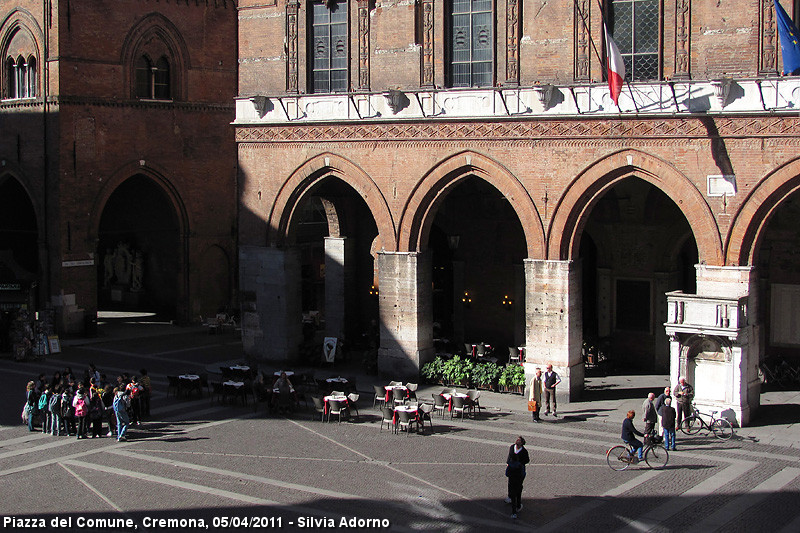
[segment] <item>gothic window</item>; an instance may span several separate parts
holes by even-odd
[[[163,55],[155,64],[146,56],[141,56],[136,60],[135,71],[135,93],[137,98],[146,99],[171,100],[170,79],[170,68],[168,59]]]
[[[450,0],[447,18],[448,40],[448,85],[454,87],[493,86],[494,55],[494,17],[492,0]]]
[[[310,4],[310,36],[309,43],[310,67],[310,85],[313,93],[347,92],[348,88],[348,62],[349,58],[348,35],[348,6],[346,1],[329,0],[325,1],[315,1]]]
[[[36,61],[33,56],[29,56],[27,59],[20,55],[16,59],[12,57],[7,58],[5,64],[5,76],[7,84],[5,98],[12,99],[33,98],[36,96],[37,84],[37,72]]]
[[[624,61],[626,70],[626,80],[633,81],[655,80],[660,78],[660,41],[660,17],[659,0],[613,0],[609,5],[608,19],[613,39],[618,46]]]

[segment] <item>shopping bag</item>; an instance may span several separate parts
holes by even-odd
[[[538,405],[536,401],[535,400],[531,400],[529,401],[528,402],[528,410],[531,411],[535,411],[538,409]]]

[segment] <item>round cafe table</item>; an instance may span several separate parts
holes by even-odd
[[[400,389],[406,391],[406,395],[408,390],[406,386],[402,385],[385,385],[384,388],[386,392],[385,403],[392,401],[393,389]]]

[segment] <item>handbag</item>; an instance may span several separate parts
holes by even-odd
[[[29,416],[31,416],[29,411],[27,401],[23,406],[22,412],[21,413],[21,417],[24,424],[27,424]]]
[[[529,400],[528,403],[528,411],[537,411],[538,409],[538,405],[537,401],[533,400]]]

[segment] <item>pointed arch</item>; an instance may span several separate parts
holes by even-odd
[[[184,195],[180,192],[175,184],[167,178],[165,173],[151,166],[143,165],[138,162],[129,162],[116,170],[105,183],[95,198],[90,216],[89,233],[88,238],[90,242],[97,242],[102,214],[108,200],[121,184],[132,176],[141,175],[150,178],[165,194],[173,208],[178,222],[181,241],[185,240],[190,230],[190,221],[188,211],[183,201]]]
[[[758,246],[772,216],[786,198],[800,190],[800,158],[796,158],[785,163],[761,180],[746,198],[734,217],[732,226],[726,241],[726,266],[740,266],[755,265]]]
[[[314,185],[324,178],[331,176],[341,179],[356,191],[367,205],[376,223],[381,241],[388,249],[394,250],[396,246],[396,230],[390,209],[385,197],[377,185],[365,171],[344,157],[330,153],[323,153],[309,160],[296,169],[284,183],[278,193],[269,211],[267,231],[267,241],[269,245],[284,246],[287,242],[290,222],[302,199]]]
[[[723,260],[721,236],[711,209],[698,189],[687,177],[664,160],[637,150],[625,149],[601,158],[579,174],[567,188],[565,194],[556,205],[548,235],[548,259],[563,260],[577,257],[580,244],[580,236],[593,207],[600,198],[620,180],[635,176],[655,186],[673,200],[687,220],[697,243],[699,260],[710,265],[721,265]]]
[[[543,224],[532,199],[522,183],[506,168],[496,161],[482,154],[471,151],[464,151],[442,161],[430,170],[417,184],[403,210],[400,222],[398,251],[421,251],[423,243],[427,242],[428,235],[439,204],[460,181],[470,176],[476,176],[486,181],[502,193],[517,213],[524,233],[529,258],[544,258],[545,244]]]
[[[123,66],[123,73],[124,93],[129,94],[131,98],[137,98],[137,64],[141,57],[145,57],[154,65],[163,57],[169,64],[169,80],[170,99],[175,100],[186,100],[188,88],[187,73],[190,66],[190,60],[188,48],[179,30],[169,19],[158,13],[151,13],[139,20],[130,30],[123,42],[120,61]]]

